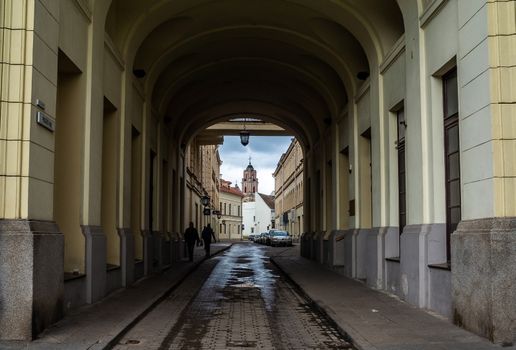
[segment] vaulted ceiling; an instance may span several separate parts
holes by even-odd
[[[282,126],[297,136],[307,147],[318,140],[333,118],[337,118],[342,114],[347,103],[362,83],[357,74],[374,70],[385,53],[404,32],[402,14],[395,0],[120,0],[113,0],[106,21],[106,31],[123,55],[127,66],[146,74],[140,80],[153,107],[178,138],[185,139],[214,123],[236,115],[253,115]]]

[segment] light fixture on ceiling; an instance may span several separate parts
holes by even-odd
[[[361,71],[357,73],[357,79],[363,81],[367,80],[367,79],[369,76],[370,75],[369,72],[365,71]]]
[[[243,146],[247,146],[249,143],[250,134],[246,129],[245,122],[246,120],[244,116],[243,126],[243,130],[241,131],[240,132],[240,139],[241,143]]]
[[[146,73],[147,72],[143,69],[133,69],[133,73],[135,77],[140,78],[141,78],[145,77]]]

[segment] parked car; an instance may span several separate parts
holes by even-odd
[[[253,241],[254,242],[256,237],[259,235],[251,234],[249,236],[248,234],[248,239],[249,241]]]
[[[265,240],[264,242],[264,237],[265,233],[261,233],[256,236],[254,241],[255,243],[264,244]]]
[[[261,234],[261,244],[267,245],[265,244],[267,244],[268,232],[265,232]]]
[[[268,235],[269,241],[271,246],[291,246],[293,245],[292,240],[292,236],[289,235],[287,231],[277,230],[271,230]]]

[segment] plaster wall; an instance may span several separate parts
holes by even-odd
[[[76,271],[81,273],[85,271],[84,249],[85,241],[81,230],[80,209],[82,193],[81,180],[81,163],[82,145],[81,141],[83,136],[84,111],[80,107],[84,102],[84,79],[80,73],[72,74],[60,74],[58,82],[57,111],[56,118],[56,146],[54,174],[54,217],[56,222],[65,236],[65,258],[64,269],[68,272]]]
[[[258,234],[263,233],[256,230],[255,223],[256,225],[256,202],[244,202],[242,205],[242,211],[243,223],[244,227],[243,234],[245,236],[252,234]],[[253,230],[250,229],[253,228]]]
[[[87,42],[88,34],[88,27],[90,18],[82,11],[76,1],[59,1],[59,49],[63,51],[72,62],[83,72],[87,69],[88,48]]]
[[[273,219],[271,209],[263,200],[260,195],[256,195],[255,198],[256,202],[255,206],[256,226],[256,232],[265,232],[271,228]]]
[[[384,92],[384,100],[383,111],[385,118],[385,141],[383,145],[385,149],[386,165],[386,174],[388,181],[385,194],[388,199],[387,218],[386,224],[392,226],[398,225],[399,216],[398,197],[398,161],[397,138],[397,131],[398,125],[396,112],[404,108],[405,88],[406,80],[405,73],[406,57],[404,39],[392,53],[395,57],[385,69],[383,72]]]
[[[120,265],[120,240],[117,231],[117,225],[116,221],[117,211],[117,179],[118,175],[117,166],[117,149],[118,139],[117,135],[118,113],[115,111],[111,111],[104,114],[103,133],[102,158],[102,181],[101,222],[106,239],[107,245],[107,263],[115,265]]]

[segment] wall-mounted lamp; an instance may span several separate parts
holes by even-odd
[[[209,205],[210,201],[210,197],[208,196],[204,196],[201,198],[201,202],[204,207],[205,205],[205,207]]]

